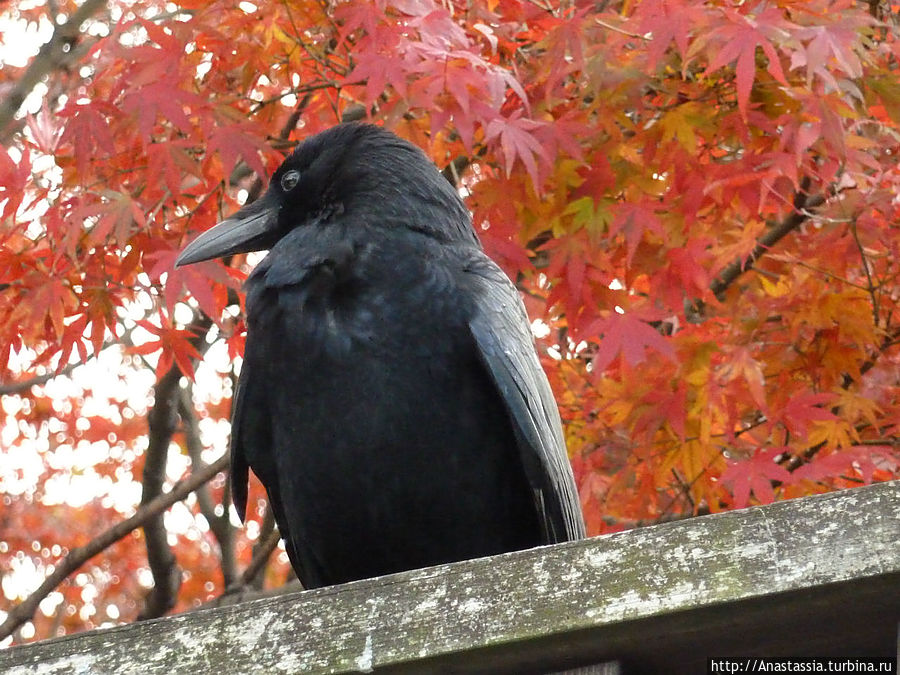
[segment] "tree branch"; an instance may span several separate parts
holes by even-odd
[[[710,287],[715,296],[721,300],[725,292],[740,275],[752,268],[755,262],[774,245],[798,227],[810,217],[809,210],[822,205],[827,200],[824,194],[810,196],[806,194],[809,184],[809,178],[805,176],[800,190],[795,197],[793,212],[782,221],[772,227],[758,239],[757,243],[746,260],[739,259],[732,262],[725,268],[717,279],[713,281]]]
[[[216,515],[216,506],[207,485],[202,485],[196,492],[201,513],[207,521],[220,549],[221,567],[226,588],[234,582],[237,575],[234,551],[234,529],[229,520],[227,504],[223,505],[225,509],[222,515]],[[189,389],[182,389],[178,401],[178,413],[182,423],[181,427],[185,434],[187,453],[195,470],[206,466],[201,456],[203,446],[200,438],[199,429],[191,398]]]
[[[458,188],[462,181],[461,175],[471,163],[470,157],[465,156],[456,156],[441,172],[444,177],[454,188]]]
[[[133,516],[116,524],[92,540],[84,546],[73,549],[55,565],[55,569],[29,597],[11,610],[0,628],[0,640],[9,636],[20,626],[32,618],[41,601],[66,578],[77,570],[92,557],[98,554],[146,523],[149,519],[157,518],[170,507],[228,468],[230,457],[226,455],[215,462],[191,474],[188,478],[176,484],[170,492],[161,495],[141,506]]]
[[[285,146],[292,132],[295,128],[312,97],[312,93],[307,93],[297,104],[275,138],[276,143],[272,143],[274,148],[278,145]],[[230,186],[236,185],[242,180],[254,174],[253,170],[241,159],[235,166],[228,180]],[[263,176],[256,176],[247,191],[248,195],[245,204],[250,204],[258,198],[263,188]]]
[[[0,102],[0,143],[8,140],[8,128],[25,99],[39,82],[53,70],[64,67],[72,57],[73,48],[79,37],[79,29],[82,23],[89,19],[106,4],[103,0],[87,0],[62,24],[56,26],[50,39],[40,48],[39,52],[13,87]]]
[[[154,404],[148,415],[148,434],[149,442],[142,478],[142,505],[147,504],[162,493],[169,446],[176,427],[175,403],[177,399],[179,381],[182,375],[177,366],[173,366],[154,386]],[[149,565],[154,579],[154,585],[147,594],[144,606],[138,616],[140,620],[160,616],[174,607],[176,595],[181,582],[181,573],[177,567],[175,557],[168,544],[163,519],[161,515],[148,519],[143,526]]]
[[[178,384],[182,374],[176,364],[154,386],[154,404],[148,415],[148,445],[142,479],[142,504],[148,503],[162,492],[169,446],[176,427],[177,416]],[[161,515],[144,524],[144,533],[149,565],[154,579],[154,585],[145,599],[145,605],[137,618],[144,619],[161,616],[175,606],[177,592],[181,582],[181,574],[169,545],[163,519]],[[191,326],[197,336],[190,341],[202,353],[208,345],[205,337],[213,321],[204,315]]]
[[[361,104],[355,104],[355,103],[346,107],[341,118],[341,123],[345,123],[364,120],[366,117],[366,108]]]

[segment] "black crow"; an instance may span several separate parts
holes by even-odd
[[[270,249],[246,281],[248,329],[245,354],[233,405],[231,447],[234,502],[242,518],[246,510],[248,466],[264,484],[293,567],[306,589],[584,537],[584,525],[555,402],[538,360],[523,303],[508,277],[482,251],[467,211],[456,191],[417,147],[376,126],[356,123],[337,126],[305,140],[278,168],[263,196],[197,238],[178,256],[178,266],[242,252]]]

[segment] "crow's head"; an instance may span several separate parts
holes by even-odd
[[[327,227],[337,222],[382,227],[406,227],[446,241],[475,241],[466,210],[455,191],[418,148],[393,134],[373,125],[352,123],[337,126],[307,139],[288,156],[273,175],[268,188],[262,196],[198,237],[182,251],[176,262],[178,266],[233,254],[269,249],[293,228],[311,226]]]

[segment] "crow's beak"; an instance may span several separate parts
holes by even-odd
[[[174,263],[176,267],[229,255],[268,249],[278,240],[278,226],[277,219],[279,206],[274,197],[267,192],[259,199],[243,207],[231,216],[200,235],[181,252]]]

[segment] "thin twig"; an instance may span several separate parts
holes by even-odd
[[[608,23],[598,18],[594,21],[599,25],[610,30],[617,32],[626,36],[642,40],[648,42],[652,40],[652,38],[645,35],[641,35],[636,33],[630,32]]]
[[[862,266],[866,276],[868,283],[867,291],[871,298],[873,315],[873,323],[878,328],[880,321],[880,305],[877,291],[877,287],[874,282],[870,268],[869,262],[866,256],[865,249],[860,239],[856,222],[854,221],[849,228],[850,232],[859,252]]]
[[[266,565],[270,556],[276,548],[281,536],[277,529],[272,529],[264,539],[262,534],[254,549],[254,554],[250,563],[241,575],[239,581],[228,586],[222,594],[200,605],[197,609],[225,606],[246,600],[261,597],[268,594],[279,594],[303,589],[299,582],[286,584],[279,588],[264,591],[254,583]]]
[[[5,383],[0,383],[0,396],[7,395],[22,394],[32,387],[42,385],[57,377],[69,375],[74,369],[86,364],[98,356],[101,352],[114,345],[131,345],[131,330],[124,332],[122,337],[104,342],[98,351],[88,356],[87,360],[68,364],[60,370],[39,375],[21,381]]]
[[[281,538],[280,532],[275,528],[269,534],[267,539],[261,543],[251,562],[241,575],[240,582],[240,586],[247,586],[251,584],[256,577],[265,566],[270,556],[276,547]]]
[[[263,553],[267,542],[273,534],[278,534],[276,527],[273,511],[270,502],[267,506],[260,529],[259,537],[252,550],[252,557],[254,561]],[[244,575],[244,583],[257,590],[261,590],[263,586],[263,568],[257,568],[255,576],[249,576]]]

